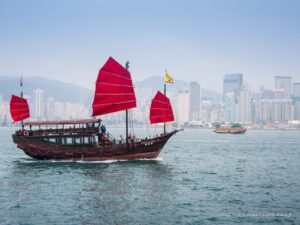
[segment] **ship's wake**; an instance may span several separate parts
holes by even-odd
[[[143,161],[162,161],[163,159],[162,157],[158,157],[154,159],[150,159],[144,158],[138,159],[122,160],[113,160],[97,161],[73,161],[71,162],[82,163],[88,163],[92,164],[103,163],[109,164],[109,163],[126,162]]]
[[[92,161],[74,160],[43,160],[27,159],[17,160],[18,162],[25,163],[82,163],[93,164],[97,164],[102,163],[107,164],[121,162],[127,162],[144,161],[163,161],[163,159],[162,157],[158,157],[154,159],[140,158],[142,159],[119,160],[114,160],[96,161]]]

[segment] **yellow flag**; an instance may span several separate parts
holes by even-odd
[[[166,70],[165,73],[165,82],[168,83],[173,83],[173,79]]]

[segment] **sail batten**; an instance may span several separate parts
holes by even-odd
[[[94,99],[92,107],[93,109],[93,116],[97,116],[110,113],[121,111],[136,107],[136,99],[133,85],[130,73],[114,59],[111,56],[104,65],[99,71],[98,77],[96,83]]]
[[[11,116],[14,122],[17,122],[25,119],[30,117],[30,113],[28,104],[26,99],[13,95],[12,95],[10,103],[10,110]]]
[[[169,122],[174,121],[174,117],[172,107],[169,99],[164,95],[160,92],[158,91],[154,98],[152,100],[150,110],[150,114],[149,116],[151,125],[153,123]]]

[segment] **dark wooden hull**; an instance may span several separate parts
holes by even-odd
[[[148,159],[153,159],[157,157],[160,153],[162,149],[171,136],[172,136],[179,131],[175,130],[162,136],[150,139],[145,139],[135,143],[129,143],[128,146],[125,144],[96,145],[59,145],[51,143],[47,143],[36,137],[31,137],[21,136],[14,134],[13,136],[13,140],[17,145],[17,147],[24,151],[24,153],[33,158],[41,160],[55,160],[94,161],[117,160],[122,160],[139,159],[143,158]]]

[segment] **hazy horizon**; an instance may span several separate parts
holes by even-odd
[[[76,84],[92,89],[99,69],[103,65],[108,57],[112,56],[123,65],[128,59],[131,63],[131,70],[134,81],[140,81],[152,76],[163,76],[166,68],[175,79],[188,81],[197,80],[203,88],[221,92],[224,73],[243,73],[246,80],[252,90],[256,90],[262,85],[272,89],[275,76],[293,76],[293,82],[300,82],[300,69],[297,63],[300,56],[300,17],[299,13],[300,1],[220,1],[216,2],[206,1],[153,1],[149,2],[129,1],[124,2],[120,1],[39,1],[31,0],[29,1],[0,1],[0,28],[1,32],[0,41],[0,75],[13,76],[21,75],[25,76],[39,76]]]

